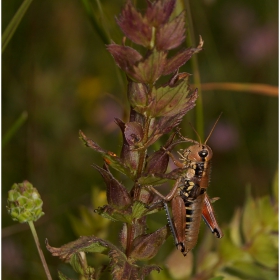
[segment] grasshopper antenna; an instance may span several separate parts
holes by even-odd
[[[222,114],[222,112],[221,112],[218,118],[212,128],[209,134],[204,143],[206,146],[206,144],[213,132]]]

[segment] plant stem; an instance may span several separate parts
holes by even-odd
[[[198,60],[196,55],[194,55],[190,61],[191,61],[193,73],[195,87],[199,89],[198,90],[199,95],[196,104],[196,129],[202,140],[203,138],[204,140],[204,133],[203,112],[203,106],[201,90],[201,82],[199,69]],[[186,10],[187,14],[187,19],[189,28],[189,32],[190,36],[188,36],[189,41],[190,45],[195,45],[194,31],[192,18],[190,5],[190,1],[188,0],[184,0]]]
[[[131,248],[131,247],[133,240],[133,236],[132,231],[133,231],[132,227],[133,226],[127,223],[126,226],[127,224],[127,239],[126,252],[126,256],[129,256]]]
[[[4,32],[2,36],[2,53],[3,53],[6,47],[13,36],[24,15],[26,12],[32,1],[33,0],[24,0],[21,5],[12,19],[9,23]]]
[[[32,221],[27,223],[29,224],[29,225],[34,239],[36,244],[36,246],[38,250],[39,255],[43,265],[46,275],[48,280],[52,280],[52,278],[49,270],[43,253],[40,245],[36,230]]]

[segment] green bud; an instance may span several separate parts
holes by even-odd
[[[42,208],[43,202],[36,188],[34,188],[32,184],[27,181],[22,182],[24,183],[14,184],[9,192],[8,191],[7,209],[13,220],[22,223],[26,222],[35,221],[39,219],[43,215]]]

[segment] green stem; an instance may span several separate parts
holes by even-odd
[[[13,35],[21,21],[23,17],[26,12],[32,1],[33,0],[25,0],[21,5],[12,19],[5,30],[2,36],[2,53],[3,53],[6,47],[13,36]]]
[[[48,280],[52,280],[52,278],[49,270],[43,253],[40,245],[36,230],[32,221],[28,222],[29,225],[34,239],[36,244],[36,246],[38,250],[39,255],[43,265],[46,275]]]
[[[190,61],[191,61],[192,65],[192,69],[194,80],[194,84],[197,89],[198,87],[198,91],[199,95],[196,104],[196,129],[202,140],[203,138],[204,140],[204,132],[203,111],[203,103],[201,91],[201,82],[199,69],[198,60],[196,55],[194,55]],[[189,32],[188,41],[189,45],[194,46],[196,41],[194,35],[194,31],[192,17],[191,13],[190,2],[189,0],[184,1],[187,14],[187,19],[189,28]]]

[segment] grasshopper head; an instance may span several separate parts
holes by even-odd
[[[212,149],[207,145],[203,144],[197,144],[193,145],[184,150],[184,153],[183,153],[186,158],[191,161],[202,162],[206,162],[211,160],[213,155]]]

